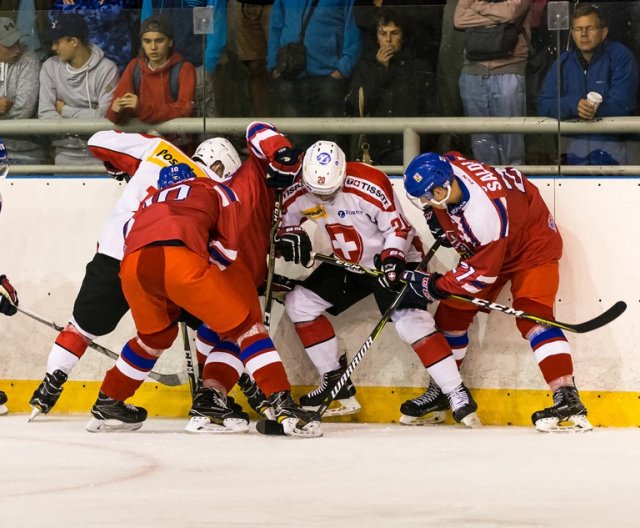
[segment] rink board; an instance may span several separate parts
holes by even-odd
[[[534,180],[555,216],[564,239],[565,249],[561,265],[561,281],[556,314],[560,321],[581,322],[596,316],[620,299],[630,306],[620,319],[594,333],[568,336],[573,350],[576,380],[595,422],[601,425],[640,425],[640,364],[633,347],[639,340],[638,249],[634,227],[640,225],[639,178],[539,178]],[[60,324],[66,323],[101,226],[120,193],[122,184],[103,178],[11,178],[0,183],[4,204],[0,218],[0,272],[8,275],[18,290],[22,307]],[[528,423],[530,412],[550,403],[545,385],[527,343],[519,337],[512,317],[496,313],[479,316],[470,331],[471,343],[462,373],[469,387],[475,388],[485,421],[492,423]],[[420,393],[427,376],[413,351],[399,339],[391,326],[385,329],[353,375],[364,409],[357,418],[362,421],[396,421],[400,401]],[[56,332],[21,315],[0,320],[0,385],[11,397],[10,410],[26,412],[26,400],[44,372],[47,357]],[[317,376],[281,306],[276,304],[272,325],[274,338],[296,390],[301,391],[317,382]],[[86,412],[94,398],[101,379],[113,362],[90,349],[74,371],[67,388],[69,403],[62,397],[59,412]],[[333,320],[341,347],[351,359],[380,317],[369,298]],[[179,416],[189,404],[187,387],[172,388],[165,398],[168,388],[146,382],[139,397],[153,401],[159,416]],[[98,339],[99,343],[117,352],[135,329],[128,315],[113,333]],[[184,356],[179,342],[159,360],[155,370],[172,373],[184,370]],[[406,203],[399,179],[393,181],[407,214],[428,244],[432,242],[419,212]],[[455,262],[453,251],[442,249],[434,260],[436,270],[443,271]],[[277,272],[303,277],[305,270],[278,261]],[[316,249],[327,249],[323,235],[312,233]],[[506,291],[498,301],[508,304],[512,301]]]

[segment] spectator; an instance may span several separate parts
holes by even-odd
[[[283,117],[339,117],[345,115],[344,100],[347,89],[347,79],[351,77],[360,55],[360,32],[355,24],[353,13],[353,0],[275,0],[271,13],[268,45],[267,68],[275,82],[275,94],[278,106],[277,114]],[[277,51],[284,46],[298,41],[301,34],[303,20],[311,13],[303,40],[306,51],[306,66],[301,73],[292,77],[277,68]],[[311,142],[290,136],[294,144],[302,146]],[[326,137],[332,140],[339,139]]]
[[[113,101],[107,113],[108,119],[117,124],[125,124],[133,117],[150,124],[162,122],[175,118],[192,116],[195,94],[196,76],[194,66],[178,53],[173,51],[173,30],[169,21],[161,16],[153,16],[143,21],[140,32],[141,44],[141,56],[130,61],[114,93]],[[166,138],[176,145],[187,150],[191,142],[191,137],[183,133]]]
[[[469,60],[470,45],[467,39],[465,46],[465,60],[459,82],[460,89],[465,115],[473,117],[505,117],[526,115],[525,74],[528,52],[529,24],[531,0],[521,0],[494,2],[488,2],[480,0],[459,0],[454,13],[454,26],[458,29],[467,30],[471,28],[495,26],[504,23],[514,24],[519,29],[515,47],[501,55],[496,55],[492,60]],[[474,134],[471,138],[472,149],[475,158],[483,162],[495,165],[515,165],[524,163],[524,137],[520,134]]]
[[[216,106],[213,95],[213,76],[221,60],[226,43],[227,37],[226,28],[227,4],[226,0],[142,0],[141,18],[143,22],[152,15],[162,15],[166,18],[171,20],[174,42],[174,49],[196,68],[196,115],[216,115]],[[201,41],[202,35],[195,35],[194,28],[194,13],[193,8],[211,6],[213,10],[213,32],[206,35],[203,62],[203,47]]]
[[[248,73],[248,90],[252,116],[271,116],[269,76],[267,69],[267,44],[269,28],[269,19],[274,0],[230,0],[228,6],[229,11],[230,43],[232,50],[245,67]]]
[[[352,115],[386,117],[423,116],[434,114],[437,106],[437,95],[435,89],[435,79],[432,68],[423,60],[416,58],[412,42],[412,34],[409,20],[399,8],[383,8],[376,11],[374,15],[378,45],[375,50],[368,51],[358,64],[351,83],[351,89],[347,97],[347,103]],[[383,165],[401,165],[403,161],[403,135],[369,135],[370,154],[374,162]]]
[[[36,55],[31,51],[26,51],[20,40],[25,36],[19,30],[11,19],[2,17],[0,21],[0,120],[15,119],[27,119],[35,116],[38,98],[40,63]],[[17,164],[43,163],[46,158],[46,151],[35,139],[27,136],[4,137],[8,149],[10,163]]]
[[[538,100],[538,107],[540,115],[562,119],[579,119],[591,121],[597,117],[633,115],[638,87],[638,68],[636,60],[630,50],[622,44],[607,40],[608,30],[607,20],[596,6],[584,4],[576,7],[572,16],[572,28],[573,48],[561,54],[559,59],[561,72],[560,89],[560,115],[558,116],[558,91],[557,62],[553,64],[548,73]],[[621,136],[588,134],[568,137],[565,162],[569,164],[626,164],[626,148]],[[602,103],[597,107],[586,99],[589,92],[598,92],[602,97]]]
[[[103,118],[109,106],[119,77],[116,64],[105,56],[101,49],[88,41],[88,27],[80,14],[62,14],[53,21],[47,37],[52,43],[52,49],[56,55],[46,60],[42,67],[40,74],[39,108],[38,113],[39,118]],[[102,164],[88,152],[86,139],[76,135],[66,135],[53,141],[55,149],[55,163],[77,165]]]
[[[89,32],[89,40],[97,45],[104,52],[105,56],[117,64],[119,72],[122,72],[127,64],[134,57],[135,30],[139,17],[139,2],[132,0],[54,0],[49,16],[51,20],[63,13],[77,13],[86,21]]]

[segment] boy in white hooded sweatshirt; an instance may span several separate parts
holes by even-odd
[[[106,57],[100,48],[89,42],[87,25],[80,15],[73,13],[62,15],[52,22],[48,35],[48,40],[52,41],[52,50],[57,54],[44,62],[40,73],[39,118],[103,118],[112,100],[113,92],[119,80],[118,70],[115,63]],[[86,147],[86,139],[75,135],[67,135],[53,140],[55,148],[55,163],[72,165],[101,164],[89,152]]]

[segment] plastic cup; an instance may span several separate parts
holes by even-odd
[[[596,92],[589,92],[587,95],[587,100],[591,102],[594,110],[594,114],[596,112],[603,99],[601,94],[600,94]]]

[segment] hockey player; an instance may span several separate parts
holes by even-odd
[[[0,313],[9,316],[15,315],[17,312],[18,299],[17,292],[13,287],[6,276],[3,273],[0,277]],[[3,141],[0,137],[0,179],[4,178],[8,173],[9,168],[8,159],[5,146]],[[5,392],[0,391],[0,415],[5,415],[8,411],[6,404],[8,400]],[[0,194],[0,212],[2,208],[2,197]]]
[[[558,262],[562,253],[562,240],[554,220],[536,187],[514,168],[497,169],[474,160],[466,159],[456,152],[442,156],[432,153],[418,155],[407,167],[403,185],[410,196],[431,207],[453,247],[463,246],[472,253],[444,275],[407,271],[404,275],[416,297],[431,300],[441,300],[435,315],[436,323],[462,359],[468,343],[467,330],[479,308],[469,304],[446,299],[451,293],[478,296],[493,301],[509,280],[514,309],[535,313],[547,319],[553,319],[555,299],[559,282]],[[539,431],[591,430],[586,408],[581,401],[573,380],[573,366],[569,345],[561,329],[516,318],[516,324],[522,336],[529,341],[540,369],[553,394],[554,406],[534,413],[531,420]],[[428,406],[428,400],[437,401],[439,389],[432,384],[424,396],[424,411]]]
[[[111,175],[118,180],[129,180],[122,195],[112,210],[100,234],[97,252],[87,266],[86,273],[74,304],[73,313],[68,324],[58,335],[48,357],[45,378],[34,392],[30,401],[33,410],[30,420],[40,413],[48,413],[58,400],[70,373],[85,352],[89,343],[98,337],[112,332],[129,308],[122,292],[118,275],[123,252],[123,238],[122,229],[150,188],[156,188],[159,170],[163,167],[182,162],[191,166],[198,177],[227,179],[240,165],[240,159],[231,144],[223,138],[208,139],[199,146],[191,159],[175,146],[160,137],[112,131],[103,131],[92,135],[88,144],[93,154],[104,162]]]
[[[315,412],[302,410],[291,398],[289,381],[279,356],[262,322],[262,313],[250,272],[242,260],[237,258],[239,234],[236,214],[239,206],[237,197],[230,188],[207,179],[198,179],[186,163],[162,169],[157,190],[142,202],[140,208],[128,224],[124,255],[120,273],[124,295],[129,302],[138,334],[126,344],[115,366],[107,372],[97,400],[92,409],[93,418],[86,428],[90,431],[108,430],[113,420],[116,430],[139,428],[146,417],[147,411],[123,402],[135,392],[164,350],[172,344],[178,332],[177,323],[181,308],[203,321],[223,339],[238,343],[241,360],[269,399],[276,417],[288,436],[321,436],[319,416]]]
[[[336,316],[372,292],[381,313],[391,304],[397,294],[393,290],[398,286],[404,266],[415,267],[421,259],[421,242],[402,212],[388,177],[382,172],[363,163],[345,162],[345,155],[335,142],[318,141],[307,150],[304,157],[302,180],[286,190],[284,195],[282,228],[278,231],[277,246],[285,260],[307,265],[311,259],[311,241],[301,225],[305,220],[311,220],[329,236],[333,252],[340,259],[368,266],[376,264],[384,273],[379,278],[358,274],[322,263],[286,297],[285,308],[307,353],[322,377],[322,385],[299,399],[302,406],[317,409],[345,370],[346,357],[341,364],[335,332],[324,311]],[[478,425],[477,406],[471,394],[463,384],[447,341],[436,329],[433,318],[427,311],[424,300],[402,302],[391,318],[401,339],[410,344],[431,376],[442,386],[452,406],[454,419],[470,427]],[[357,412],[360,406],[355,397],[355,387],[349,381],[337,395],[332,414],[337,415]]]

